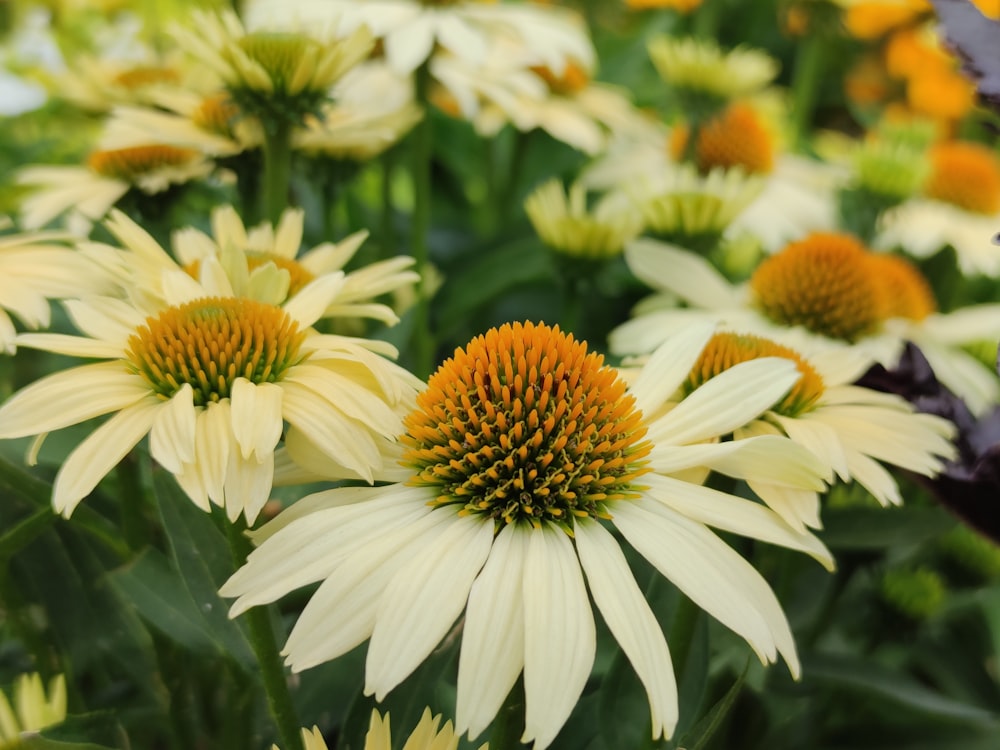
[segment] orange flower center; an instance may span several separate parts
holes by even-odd
[[[706,346],[690,374],[685,389],[690,393],[712,378],[738,364],[764,357],[781,357],[795,361],[801,377],[781,402],[773,407],[773,411],[785,416],[793,417],[812,408],[824,393],[825,387],[823,380],[817,371],[794,350],[765,338],[753,335],[725,332],[715,334]]]
[[[240,115],[239,107],[232,100],[228,94],[220,93],[205,98],[195,110],[192,115],[192,121],[198,127],[204,130],[226,136],[231,135],[233,123]]]
[[[547,520],[571,529],[571,517],[608,517],[607,503],[636,496],[633,481],[645,471],[645,458],[650,450],[642,415],[615,369],[604,365],[602,356],[588,351],[585,343],[545,324],[517,323],[495,328],[459,349],[430,378],[427,389],[418,396],[418,407],[406,420],[404,463],[416,470],[412,483],[437,489],[436,505],[462,504],[462,513],[479,513],[505,524],[525,521],[536,526]]]
[[[558,74],[554,73],[548,66],[534,66],[530,69],[542,78],[554,94],[561,95],[571,95],[577,93],[586,87],[590,80],[586,71],[578,65],[572,62],[567,62],[562,72]]]
[[[874,254],[869,257],[871,274],[883,288],[883,293],[880,297],[883,303],[882,316],[886,318],[898,317],[919,321],[938,310],[932,289],[926,279],[914,265],[900,256],[881,254]]]
[[[103,176],[132,182],[137,178],[164,168],[183,166],[195,160],[200,155],[196,150],[166,145],[158,144],[128,147],[120,149],[94,151],[88,156],[87,164],[93,171]]]
[[[186,383],[194,389],[194,404],[200,405],[228,398],[235,379],[243,377],[255,384],[278,381],[287,369],[301,360],[299,350],[305,334],[281,308],[245,298],[211,297],[168,308],[155,317],[151,316],[127,341],[126,358],[133,371],[141,375],[160,398],[169,399]]]
[[[751,173],[769,173],[773,167],[774,151],[773,139],[752,107],[745,103],[735,102],[705,124],[698,133],[696,153],[697,167],[706,172],[716,167],[728,168],[741,167]],[[675,159],[681,158],[686,147],[689,136],[688,127],[681,125],[672,131],[669,147]]]
[[[984,145],[968,142],[951,141],[938,144],[931,149],[931,175],[924,189],[930,197],[956,205],[968,211],[990,215],[1000,212],[1000,159],[995,152]]]
[[[751,278],[750,285],[757,306],[773,321],[790,326],[800,325],[811,331],[834,338],[850,341],[874,331],[882,321],[881,289],[868,264],[869,254],[857,240],[847,235],[817,233],[787,246],[784,250],[762,262]]]
[[[170,68],[154,66],[138,66],[117,74],[113,80],[114,84],[130,90],[136,90],[152,84],[163,83],[173,84],[180,82],[180,77],[176,71]]]

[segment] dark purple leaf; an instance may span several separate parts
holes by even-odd
[[[947,45],[960,60],[964,71],[976,82],[981,99],[1000,112],[1000,22],[987,18],[968,0],[931,0],[944,30],[944,37]]]

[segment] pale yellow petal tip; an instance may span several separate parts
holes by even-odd
[[[0,740],[13,739],[26,732],[36,732],[42,729],[62,722],[66,717],[66,685],[64,675],[58,675],[50,681],[47,693],[39,673],[21,674],[14,684],[12,691],[13,701],[8,701],[6,694],[0,693]]]
[[[444,726],[438,729],[442,718],[441,714],[432,715],[430,708],[425,708],[419,722],[403,746],[403,750],[452,750],[457,747],[458,738],[451,720],[447,721]],[[365,750],[389,750],[392,746],[390,723],[390,717],[387,712],[384,717],[380,715],[377,709],[373,709],[364,747]],[[488,743],[481,745],[480,750],[488,750]]]

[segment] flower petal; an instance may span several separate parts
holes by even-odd
[[[633,666],[649,697],[652,723],[652,739],[671,736],[678,720],[678,696],[670,654],[662,631],[633,576],[626,559],[614,537],[599,522],[581,521],[575,524],[576,549],[594,600],[610,630]]]
[[[172,474],[182,473],[185,464],[191,464],[195,458],[195,442],[196,412],[193,400],[193,390],[190,384],[185,383],[157,414],[150,433],[150,455]]]
[[[259,461],[272,454],[281,436],[283,427],[282,414],[282,390],[280,386],[270,383],[255,384],[244,378],[237,378],[233,384],[230,397],[232,418],[232,429],[243,459],[248,460],[253,454]]]
[[[580,566],[572,544],[564,532],[546,525],[538,529],[531,529],[524,566],[525,654],[524,685],[526,700],[525,727],[521,743],[533,742],[534,750],[542,750],[553,741],[579,699],[592,668],[596,650],[596,629]]]

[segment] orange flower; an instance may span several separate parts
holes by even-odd
[[[853,4],[845,9],[844,23],[847,30],[854,38],[869,40],[881,37],[892,30],[912,23],[925,14],[931,12],[932,7],[927,0],[876,0],[872,2],[861,2]]]

